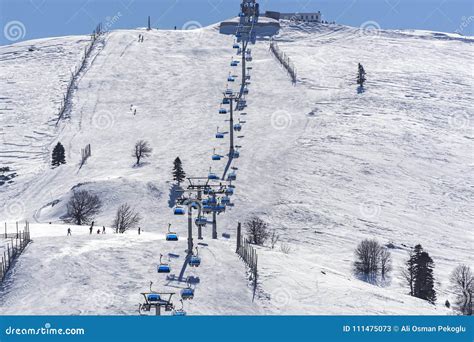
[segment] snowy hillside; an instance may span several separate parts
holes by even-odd
[[[473,73],[469,67],[474,51],[472,39],[427,32],[366,32],[349,27],[323,26],[285,26],[276,40],[296,65],[299,82],[294,86],[269,50],[269,41],[259,41],[252,48],[253,57],[248,108],[240,139],[241,157],[235,161],[238,168],[234,207],[218,218],[219,240],[211,240],[209,228],[205,230],[202,267],[185,273],[198,279],[195,299],[185,305],[189,314],[448,314],[443,301],[452,298],[447,276],[458,263],[473,264],[472,208],[474,203],[473,166]],[[64,84],[80,58],[89,37],[54,38],[0,47],[0,75],[8,80],[0,84],[1,145],[0,164],[18,172],[12,183],[0,186],[0,221],[31,220],[33,242],[24,252],[1,290],[0,304],[2,312],[13,314],[136,314],[141,292],[146,291],[151,280],[159,289],[175,291],[185,285],[155,272],[160,254],[172,253],[176,274],[182,268],[185,240],[172,244],[163,240],[169,221],[183,238],[186,232],[186,219],[172,215],[170,199],[172,161],[179,155],[188,176],[206,176],[210,166],[220,174],[227,160],[211,161],[212,151],[225,154],[228,142],[214,139],[217,126],[224,131],[228,124],[218,111],[229,72],[237,73],[239,68],[230,68],[233,38],[218,34],[216,26],[192,31],[123,30],[106,33],[73,94],[69,118],[55,126],[58,105],[64,93]],[[66,237],[67,226],[61,220],[73,188],[89,190],[99,195],[104,205],[95,223],[109,227],[118,205],[127,202],[139,210],[143,217],[141,225],[145,233],[89,235],[87,227],[73,227],[73,236]],[[244,265],[234,252],[236,224],[252,215],[259,215],[282,235],[276,248],[258,247],[260,283],[254,301]],[[357,279],[351,272],[354,249],[363,238],[374,238],[385,244],[391,243],[394,267],[390,284],[374,286]],[[409,296],[400,275],[410,247],[420,242],[434,259],[439,304],[435,306]],[[134,167],[133,145],[140,138],[149,141],[154,153],[141,167]],[[67,164],[55,169],[49,168],[51,150],[59,140],[65,146]],[[364,64],[368,79],[365,92],[358,94],[355,79],[358,62]],[[92,157],[80,168],[81,150],[90,143]],[[290,247],[288,255],[280,251],[281,243]],[[145,36],[143,44],[138,42],[139,33]],[[225,232],[231,235],[230,240],[220,237]]]

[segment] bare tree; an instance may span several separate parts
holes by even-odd
[[[142,159],[144,159],[150,157],[153,150],[149,145],[150,144],[146,141],[144,140],[140,140],[136,142],[132,156],[136,158],[136,166],[140,165],[141,158]]]
[[[74,223],[78,225],[89,224],[93,219],[100,211],[102,204],[98,196],[91,193],[85,190],[81,190],[79,191],[74,191],[73,195],[67,204],[67,211],[66,222]]]
[[[275,249],[274,248],[276,244],[279,240],[280,236],[277,234],[275,229],[273,230],[272,231],[272,232],[270,236],[271,248],[271,249]]]
[[[465,265],[458,265],[453,271],[450,277],[451,283],[456,295],[457,299],[456,303],[460,312],[464,315],[473,315],[473,304],[472,297],[474,290],[474,276],[469,266]]]
[[[263,245],[269,236],[268,228],[268,224],[259,218],[255,216],[246,221],[245,223],[247,234],[251,243],[258,245]]]
[[[131,208],[129,204],[126,203],[121,205],[118,209],[114,220],[111,227],[115,228],[118,233],[123,233],[129,229],[133,228],[139,223],[141,219],[140,215]]]
[[[386,279],[385,278],[392,269],[392,263],[391,254],[388,250],[387,248],[382,247],[381,251],[380,252],[380,270],[382,279]]]
[[[375,282],[379,274],[381,274],[383,280],[391,269],[391,255],[389,251],[375,240],[371,240],[365,239],[359,243],[355,251],[356,260],[354,263],[354,269],[355,273],[364,276],[366,281]]]

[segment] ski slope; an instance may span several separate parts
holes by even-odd
[[[467,67],[474,52],[471,38],[423,31],[393,31],[367,32],[345,26],[284,26],[277,39],[280,48],[288,54],[297,68],[299,80],[295,87],[269,51],[269,41],[259,41],[253,48],[252,76],[242,134],[240,158],[236,160],[237,176],[234,207],[218,218],[219,241],[210,240],[210,228],[205,228],[202,267],[186,271],[186,276],[199,277],[194,300],[185,304],[188,314],[450,314],[443,304],[452,297],[447,276],[458,263],[473,264],[472,208],[473,196],[472,68]],[[206,176],[210,166],[220,174],[227,160],[211,161],[212,150],[224,155],[229,141],[213,139],[217,127],[228,132],[226,117],[217,113],[229,72],[239,74],[240,68],[231,68],[232,37],[218,34],[217,26],[192,31],[120,30],[107,33],[79,80],[70,103],[70,117],[53,126],[68,74],[79,60],[88,37],[69,37],[31,41],[0,48],[1,75],[22,69],[8,85],[2,82],[0,93],[8,94],[2,116],[2,141],[0,164],[8,164],[20,174],[11,185],[0,187],[2,220],[30,219],[33,241],[20,258],[1,291],[0,304],[3,313],[20,314],[137,314],[140,292],[148,290],[149,281],[164,291],[177,291],[184,285],[155,272],[160,254],[177,254],[172,273],[181,268],[185,246],[186,220],[172,215],[170,199],[172,161],[179,155],[188,176]],[[118,206],[126,201],[141,212],[143,233],[89,235],[87,227],[73,227],[73,236],[68,238],[61,219],[73,188],[91,190],[99,195],[104,205],[95,225],[109,227]],[[244,266],[235,253],[235,225],[253,215],[259,215],[281,234],[277,248],[259,247],[259,285],[254,299]],[[389,283],[377,286],[360,281],[350,272],[356,243],[365,238],[375,238],[384,244],[391,243],[394,269]],[[410,247],[420,242],[434,259],[438,306],[407,296],[400,273]],[[135,167],[131,153],[136,140],[148,140],[154,153],[141,167]],[[50,152],[58,140],[65,146],[67,164],[55,169],[49,169]],[[358,93],[354,80],[358,61],[364,65],[368,80],[364,93]],[[182,238],[177,244],[165,243],[164,236],[169,221]],[[79,169],[81,148],[91,143],[92,157]],[[62,46],[57,57],[50,59],[52,43]],[[34,58],[11,58],[25,55],[29,46],[34,46]],[[25,136],[40,136],[36,143],[25,143]],[[279,250],[282,243],[291,247],[288,255]],[[138,34],[144,34],[144,43],[138,43]],[[231,235],[230,241],[220,236],[225,232]]]

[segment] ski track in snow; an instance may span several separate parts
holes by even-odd
[[[268,41],[260,41],[253,47],[252,80],[241,140],[241,157],[235,161],[239,170],[233,208],[219,217],[219,233],[231,233],[231,240],[210,241],[210,229],[205,227],[202,267],[186,270],[186,275],[199,279],[194,300],[185,303],[188,314],[448,314],[443,301],[452,299],[448,281],[449,272],[460,262],[473,266],[472,244],[473,170],[472,120],[473,114],[472,73],[466,68],[474,52],[471,39],[421,31],[367,34],[353,28],[321,25],[317,27],[284,27],[278,39],[280,48],[290,56],[298,71],[299,82],[295,87],[268,49]],[[19,259],[1,290],[0,304],[3,313],[16,314],[136,314],[141,294],[152,280],[155,288],[177,291],[185,285],[155,272],[159,254],[177,253],[180,257],[172,260],[173,274],[178,274],[184,259],[186,221],[173,216],[168,206],[172,160],[179,155],[189,176],[205,176],[210,165],[219,173],[227,161],[211,162],[212,148],[224,155],[229,142],[213,139],[217,126],[228,132],[222,115],[217,114],[233,51],[231,37],[219,35],[214,27],[191,31],[161,31],[123,30],[110,32],[101,51],[80,77],[72,99],[69,117],[56,128],[53,123],[70,71],[78,62],[88,41],[86,37],[50,38],[0,47],[1,93],[0,163],[11,166],[19,175],[11,185],[0,187],[0,212],[5,220],[31,218],[33,242]],[[109,227],[117,207],[126,201],[142,212],[144,234],[137,236],[135,232],[89,236],[87,227],[73,227],[73,237],[66,237],[67,226],[59,224],[73,187],[94,191],[102,198],[103,210],[95,223]],[[259,285],[254,303],[245,267],[234,252],[236,223],[254,214],[261,215],[291,248],[290,254],[259,247]],[[392,250],[394,269],[390,283],[377,287],[359,280],[350,273],[354,249],[360,240],[373,237],[398,247]],[[399,274],[410,247],[420,242],[434,259],[439,302],[436,307],[409,296]],[[136,169],[130,152],[137,139],[147,139],[154,149],[152,158]],[[67,165],[51,170],[48,163],[51,149],[58,140],[66,147]],[[354,80],[358,61],[364,65],[368,79],[365,92],[358,95]],[[169,221],[182,237],[177,244],[166,243],[163,236]],[[91,143],[93,155],[79,171],[80,150]],[[146,37],[143,43],[136,42],[139,32]]]

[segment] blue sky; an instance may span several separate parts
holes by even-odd
[[[165,28],[182,27],[188,22],[196,21],[204,26],[238,14],[240,0],[0,0],[0,46],[16,41],[45,37],[90,33],[98,22],[109,23],[112,29],[121,28],[133,28],[146,25],[146,17],[151,14],[153,27]],[[324,19],[352,26],[359,26],[367,21],[376,21],[382,28],[421,29],[450,32],[459,31],[466,35],[473,35],[474,25],[474,1],[464,0],[325,0],[321,1],[311,0],[260,0],[261,9],[291,12],[321,11]],[[6,33],[10,22],[20,22],[20,33]]]

